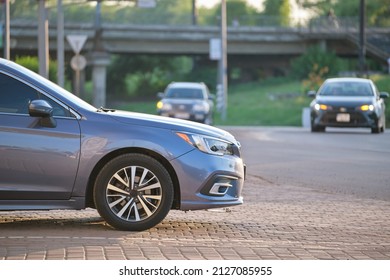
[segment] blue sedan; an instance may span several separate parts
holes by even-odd
[[[10,61],[0,58],[0,210],[83,209],[89,207],[96,208],[101,216],[113,227],[122,230],[138,231],[150,228],[161,222],[171,209],[193,210],[240,205],[244,201],[241,194],[245,175],[245,166],[241,157],[240,144],[230,133],[214,127],[193,122],[157,116],[93,107],[69,92],[25,68]]]

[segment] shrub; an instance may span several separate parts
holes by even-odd
[[[336,76],[341,69],[342,64],[342,60],[336,56],[333,52],[327,52],[323,50],[318,46],[316,46],[308,49],[306,53],[292,61],[291,66],[292,75],[300,80],[310,78],[309,76],[314,74],[318,75],[321,74],[322,78],[326,78],[332,76]]]
[[[37,73],[39,73],[39,62],[38,57],[24,56],[20,57],[16,57],[15,62]],[[49,80],[56,82],[57,80],[57,62],[53,61],[49,61]]]

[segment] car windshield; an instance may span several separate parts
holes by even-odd
[[[203,94],[201,89],[193,88],[171,88],[167,90],[166,96],[167,98],[184,99],[203,99]]]
[[[353,82],[348,81],[344,82],[337,82],[329,83],[325,84],[321,90],[319,95],[324,96],[373,96],[373,93],[370,84],[365,82]]]

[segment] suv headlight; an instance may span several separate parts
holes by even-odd
[[[374,111],[375,108],[374,105],[370,104],[371,105],[363,105],[359,107],[361,111]]]
[[[195,111],[199,111],[208,112],[209,110],[209,105],[205,103],[201,103],[193,105],[193,110]]]
[[[326,111],[327,110],[331,110],[332,108],[333,107],[323,104],[316,103],[314,106],[315,110],[319,111],[320,110]]]
[[[186,133],[182,132],[175,132],[178,136],[191,145],[197,148],[201,151],[210,154],[222,156],[225,155],[233,155],[234,153],[233,148],[234,144],[225,140],[203,135]]]
[[[168,111],[172,110],[172,105],[168,103],[165,103],[161,101],[160,100],[157,104],[157,109]]]

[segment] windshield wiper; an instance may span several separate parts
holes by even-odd
[[[96,111],[101,112],[103,111],[104,112],[114,112],[117,110],[113,109],[105,108],[102,106]]]

